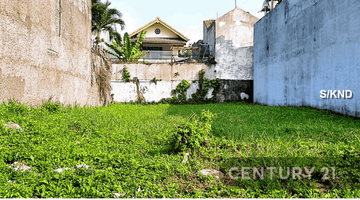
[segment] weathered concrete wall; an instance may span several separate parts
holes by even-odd
[[[171,93],[182,80],[186,80],[192,84],[186,92],[187,99],[193,98],[191,95],[195,93],[199,87],[199,71],[203,68],[205,72],[204,77],[210,79],[215,79],[214,65],[212,66],[207,66],[201,63],[191,64],[153,64],[149,65],[143,64],[113,64],[113,76],[111,84],[112,90],[112,94],[114,94],[114,102],[128,102],[137,100],[138,91],[135,83],[122,81],[122,77],[124,66],[126,66],[131,76],[131,80],[136,76],[139,80],[139,91],[144,97],[146,102],[158,101],[164,98],[169,98],[173,96]],[[241,93],[245,93],[249,95],[251,100],[252,94],[252,80],[221,80],[220,88],[217,94],[216,94],[218,102],[240,101],[241,97]],[[210,89],[205,98],[211,98],[213,89]],[[163,80],[156,83],[150,81],[154,78]],[[180,76],[174,77],[176,72],[179,72]]]
[[[254,50],[253,46],[245,47],[240,47],[236,48],[231,46],[231,41],[226,41],[222,40],[217,46],[216,57],[216,61],[217,63],[214,70],[216,70],[216,78],[234,80],[253,80],[253,64]]]
[[[122,80],[122,71],[124,67],[128,67],[127,68],[131,75],[130,80],[134,77],[138,77],[140,81],[145,80],[151,80],[155,77],[164,81],[179,81],[184,80],[191,81],[198,80],[198,72],[202,69],[206,70],[207,66],[202,63],[185,63],[181,64],[159,63],[154,64],[113,64],[113,76],[112,80]],[[175,77],[175,73],[178,72],[179,76]]]
[[[141,92],[146,102],[151,102],[153,101],[158,102],[164,98],[169,98],[173,96],[171,93],[181,81],[160,81],[156,83],[156,84],[150,81],[139,81],[139,92]],[[137,98],[137,91],[136,84],[131,82],[116,81],[112,81],[112,86],[114,97],[114,102],[128,102],[132,101],[134,102]],[[187,99],[191,98],[191,94],[195,93],[198,88],[198,82],[190,82],[191,84],[190,88],[186,92]],[[212,95],[211,94],[212,91],[209,91],[207,96],[209,99]]]
[[[194,64],[190,63],[179,64],[162,63],[158,63],[154,64],[113,64],[113,80],[111,84],[115,102],[129,102],[130,100],[135,101],[137,93],[136,83],[127,83],[122,81],[123,70],[126,66],[131,76],[130,79],[133,79],[133,77],[137,77],[139,80],[139,89],[142,94],[147,102],[151,102],[153,101],[157,102],[163,98],[168,98],[172,97],[171,93],[182,80],[186,80],[191,83],[191,82],[199,79],[199,72],[202,68],[206,71],[207,67],[205,64],[199,63]],[[162,79],[155,84],[151,81],[155,76],[157,80]],[[179,72],[179,76],[175,76],[175,72]]]
[[[235,47],[242,47],[253,46],[253,41],[254,25],[258,20],[258,18],[243,10],[239,8],[236,8],[216,19],[216,34],[217,44],[223,40],[227,40],[232,41],[232,45]],[[224,36],[221,40],[217,38]]]
[[[56,96],[52,99],[67,104],[76,102],[81,105],[87,104],[92,105],[98,104],[97,88],[91,86],[90,82],[91,76],[90,70],[91,64],[91,0],[50,0],[22,0],[18,1],[6,0],[0,0],[0,101],[6,101],[10,98],[14,98],[23,103],[27,102],[31,105],[38,105],[52,96]],[[61,14],[59,14],[60,8],[61,4]],[[49,53],[54,51],[54,55]]]
[[[216,78],[231,80],[253,80],[253,33],[254,23],[259,19],[240,8],[236,8],[222,16],[216,20],[216,33],[215,56],[215,60],[217,63],[215,68],[216,72]]]
[[[270,13],[255,24],[254,49],[254,102],[268,105],[297,106],[309,106],[320,109],[326,109],[353,116],[360,116],[360,104],[357,96],[360,92],[360,47],[360,19],[359,15],[360,3],[356,0],[339,1],[331,0],[284,0]],[[354,93],[351,99],[320,98],[320,90],[350,90]]]

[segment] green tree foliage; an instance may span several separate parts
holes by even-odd
[[[115,9],[111,9],[108,7],[112,4],[108,1],[102,4],[101,0],[92,0],[92,27],[91,32],[97,31],[96,43],[98,44],[100,40],[100,35],[101,31],[108,31],[110,34],[110,39],[113,39],[115,34],[117,33],[114,28],[113,25],[119,24],[120,25],[122,30],[123,30],[125,26],[125,22],[121,19],[122,15],[122,14],[119,10]]]
[[[105,44],[109,47],[114,50],[114,52],[104,49],[107,53],[111,54],[117,57],[125,62],[137,61],[139,59],[145,57],[148,53],[149,51],[142,53],[141,48],[140,48],[144,38],[145,38],[146,32],[147,31],[142,31],[140,34],[139,38],[134,42],[134,44],[131,43],[131,40],[127,32],[124,35],[124,44],[121,43],[121,37],[118,33],[114,33],[113,35],[115,39],[111,44],[105,42]]]

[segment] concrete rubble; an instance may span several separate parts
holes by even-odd
[[[28,166],[23,163],[17,162],[15,162],[9,166],[11,168],[16,171],[19,170],[23,171],[30,170],[28,171],[32,172],[31,169],[34,169],[32,167]],[[68,168],[70,167],[66,167],[64,168],[60,168],[52,170],[59,173],[61,173],[63,171],[70,169],[75,170],[75,168],[74,167]],[[80,164],[76,166],[77,169],[78,167],[78,169],[83,167],[87,169],[89,169],[90,166],[86,164]],[[41,175],[41,173],[37,174],[40,175]]]
[[[123,196],[127,194],[125,193],[114,193],[114,198],[122,197]]]
[[[186,153],[184,157],[184,161],[183,159],[181,163],[185,164],[188,160],[188,156],[191,154],[187,153]]]
[[[23,130],[19,125],[13,122],[9,121],[9,122],[4,124],[5,126],[5,127],[14,129],[18,130],[22,132]]]
[[[204,169],[200,171],[201,174],[205,176],[208,175],[214,176],[219,179],[220,178],[224,178],[224,174],[222,172],[212,169]]]

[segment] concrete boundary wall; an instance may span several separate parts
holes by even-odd
[[[163,63],[161,64],[153,64],[149,65],[145,64],[113,64],[113,77],[111,84],[113,97],[115,102],[126,102],[135,101],[138,97],[138,90],[136,84],[137,83],[121,81],[124,67],[126,66],[131,75],[130,80],[136,77],[139,79],[139,91],[144,97],[146,102],[150,102],[154,101],[157,102],[164,98],[169,98],[173,96],[171,93],[182,80],[185,80],[192,84],[186,92],[187,100],[193,97],[190,95],[195,93],[199,87],[199,71],[203,69],[205,72],[204,77],[212,80],[216,78],[215,65],[208,66],[202,63],[190,64],[175,64]],[[222,83],[221,83],[219,91],[216,95],[216,98],[218,102],[238,101],[242,99],[241,97],[245,94],[249,95],[248,99],[252,99],[252,80],[232,80],[220,79]],[[205,98],[211,98],[213,90],[211,88]],[[156,83],[150,81],[154,78],[163,80]],[[179,72],[179,76],[175,76],[175,72]]]
[[[296,106],[309,106],[320,109],[325,109],[353,116],[360,117],[360,103],[359,99],[360,89],[360,19],[359,15],[360,5],[359,0],[348,0],[344,1],[328,0],[284,0],[272,11],[255,24],[254,41],[254,102],[267,105]],[[352,90],[352,98],[338,98],[338,92],[335,93],[336,98],[332,95],[328,99],[329,89],[333,95],[335,90]],[[326,91],[325,98],[321,97],[321,90]]]
[[[30,105],[40,105],[51,97],[54,97],[52,101],[59,101],[66,104],[72,104],[76,102],[80,105],[99,105],[99,100],[98,89],[96,85],[91,86],[91,0],[45,0],[34,0],[18,1],[0,0],[0,101],[6,101],[12,98],[23,103],[27,103]]]

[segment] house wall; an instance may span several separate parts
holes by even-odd
[[[253,32],[254,24],[258,19],[255,17],[239,8],[236,8],[220,17],[216,21],[216,36],[215,55],[217,78],[233,80],[253,80]]]
[[[91,86],[90,82],[91,76],[90,70],[91,64],[91,0],[61,0],[61,17],[59,17],[59,0],[27,0],[17,1],[1,0],[0,6],[0,101],[7,100],[14,98],[23,103],[28,103],[31,105],[38,105],[52,96],[56,96],[52,99],[67,104],[76,102],[81,105],[98,105],[99,99],[97,88]],[[57,55],[49,54],[48,50],[54,51]]]
[[[289,106],[309,106],[320,109],[326,109],[353,116],[360,116],[359,94],[360,90],[360,55],[360,24],[358,12],[360,8],[358,0],[337,1],[333,0],[285,0],[272,11],[255,24],[254,50],[254,101],[259,104]],[[336,98],[321,98],[320,90],[352,90],[352,99]]]
[[[147,30],[146,37],[159,37],[174,38],[178,38],[178,36],[167,28],[162,25],[157,23],[146,29]],[[156,34],[155,31],[158,27],[160,30],[160,34]]]
[[[212,74],[213,78],[219,78],[222,82],[221,89],[217,95],[218,102],[227,102],[240,100],[246,93],[251,101],[253,98],[253,52],[253,33],[254,23],[259,19],[246,12],[239,8],[236,8],[215,20],[215,24],[209,27],[209,29],[204,25],[204,42],[212,43],[210,42],[214,39],[215,52],[214,50],[216,64],[211,67]]]
[[[195,93],[198,89],[199,71],[203,69],[205,72],[204,77],[212,80],[216,76],[213,70],[214,66],[208,66],[202,63],[187,63],[181,64],[160,63],[156,64],[113,64],[113,75],[111,84],[115,102],[126,102],[135,101],[137,97],[137,88],[135,83],[122,81],[122,74],[125,66],[131,74],[130,81],[136,76],[139,80],[139,90],[142,94],[147,102],[151,102],[153,101],[157,102],[163,98],[169,98],[173,96],[171,93],[182,80],[188,81],[191,85],[189,89],[186,92],[187,99],[192,98],[191,94]],[[225,80],[221,83],[219,91],[216,95],[218,102],[231,101],[238,101],[242,98],[238,98],[239,94],[241,97],[241,92],[246,92],[251,93],[251,91],[246,91],[253,86],[241,82],[241,86],[230,83],[231,81]],[[211,98],[213,89],[210,89],[205,98]],[[156,84],[150,81],[155,77],[162,80],[156,83]],[[175,77],[175,72],[179,72],[179,76]]]

